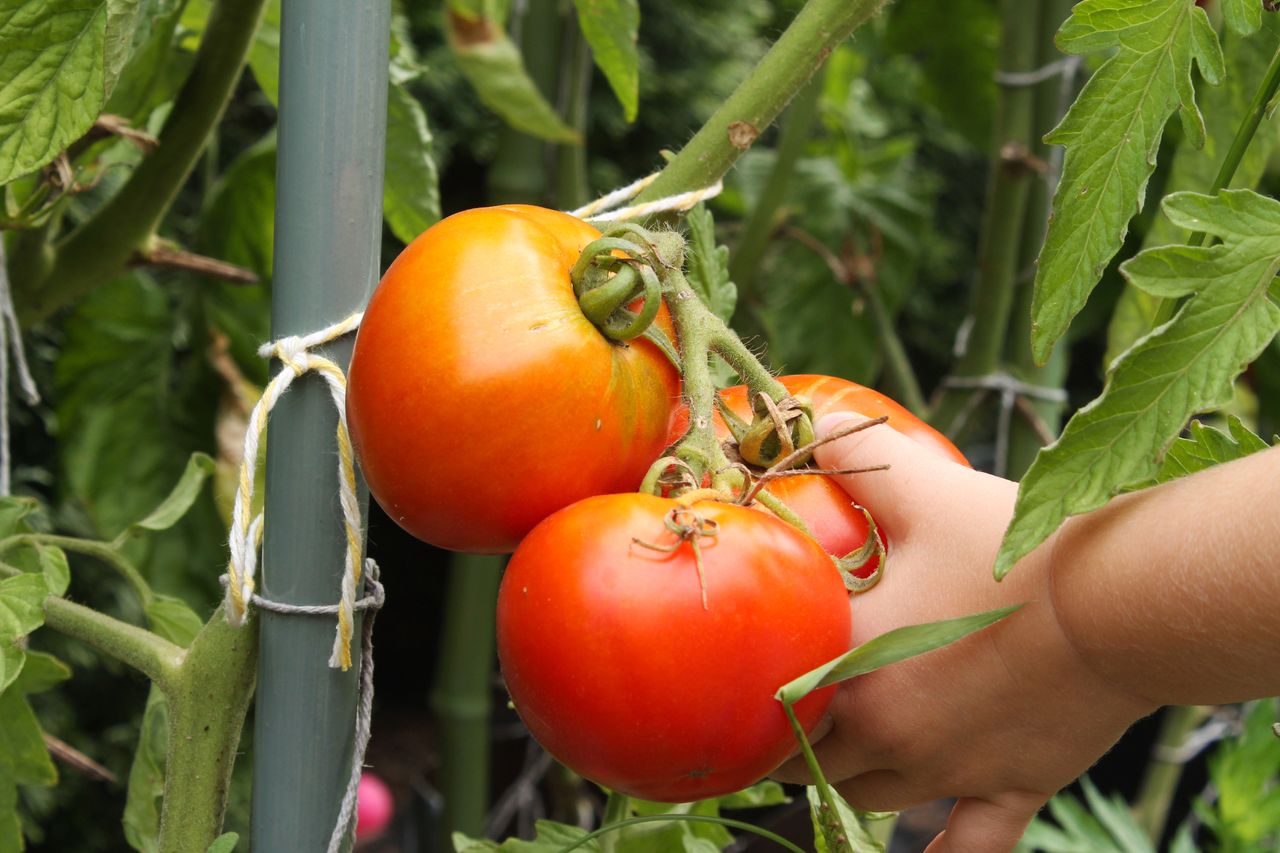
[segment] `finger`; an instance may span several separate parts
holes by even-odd
[[[810,738],[812,751],[827,780],[833,784],[875,768],[856,736],[849,737],[850,725],[841,726],[834,722],[844,714],[848,703],[852,701],[848,691],[839,689],[828,713]],[[796,754],[769,775],[779,781],[801,784],[813,784],[813,779],[802,754]],[[823,729],[823,722],[829,724]]]
[[[926,849],[925,853],[1006,853],[1014,849],[1032,819],[1048,798],[1039,794],[1018,792],[999,795],[989,799],[961,798],[953,809],[946,828]]]
[[[899,539],[908,534],[913,519],[933,517],[929,513],[946,510],[945,498],[957,492],[947,486],[972,471],[942,458],[934,451],[886,425],[872,426],[818,447],[815,452],[815,459],[821,468],[833,470],[860,468],[888,464],[891,470],[838,475],[834,478],[858,503],[863,505]],[[815,425],[816,436],[820,439],[867,418],[852,413],[831,413],[820,418]]]

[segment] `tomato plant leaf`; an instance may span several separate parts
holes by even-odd
[[[231,831],[218,837],[208,848],[207,853],[233,853],[239,840],[239,834]]]
[[[727,323],[733,314],[737,299],[737,289],[729,275],[729,249],[717,244],[713,217],[705,203],[700,203],[686,214],[685,221],[689,230],[686,252],[687,279],[697,294],[716,316]]]
[[[518,48],[495,19],[483,16],[473,17],[453,3],[448,11],[446,25],[449,44],[461,72],[475,90],[480,100],[510,125],[518,130],[549,141],[580,144],[580,135],[566,124],[542,95],[526,70]]]
[[[181,599],[156,593],[145,609],[149,624],[152,630],[165,639],[184,647],[189,646],[204,624],[198,615]]]
[[[1224,74],[1222,54],[1205,12],[1187,0],[1082,0],[1059,31],[1058,47],[1073,54],[1116,49],[1083,88],[1062,122],[1044,139],[1066,147],[1064,170],[1052,204],[1052,214],[1046,239],[1040,254],[1034,288],[1032,346],[1036,361],[1043,363],[1100,278],[1108,262],[1120,248],[1131,217],[1139,210],[1166,121],[1175,109],[1180,109],[1188,135],[1199,145],[1204,143],[1205,127],[1195,101],[1191,72],[1194,61],[1207,81],[1214,83]]]
[[[160,104],[170,100],[186,77],[186,66],[190,64],[190,54],[173,49],[177,27],[187,0],[139,0],[137,20],[134,27],[130,60],[123,67],[103,110],[130,119],[136,124]]]
[[[1224,21],[1231,31],[1237,34],[1247,36],[1253,34],[1262,26],[1263,18],[1263,3],[1252,0],[1221,0],[1221,8]]]
[[[59,596],[65,593],[70,581],[70,571],[66,555],[60,548],[45,544],[37,544],[33,546],[36,555],[38,564],[49,594]]]
[[[48,583],[43,574],[27,572],[0,581],[0,694],[20,677],[26,656],[24,649],[19,646],[19,641],[44,623],[43,601],[50,593]]]
[[[278,107],[279,95],[281,4],[279,0],[268,0],[263,11],[262,19],[256,31],[248,54],[248,65],[256,82],[273,105]]]
[[[21,826],[16,813],[18,785],[50,786],[57,782],[57,773],[45,746],[42,730],[27,700],[27,695],[47,690],[69,677],[71,671],[61,662],[46,653],[30,652],[22,672],[9,688],[0,693],[0,771],[0,850],[22,850],[23,846]],[[0,647],[5,644],[0,637]]]
[[[198,452],[191,455],[181,476],[168,495],[144,518],[128,526],[117,537],[113,544],[118,548],[130,539],[150,531],[159,531],[169,529],[185,515],[200,495],[208,478],[213,472],[215,467],[213,459],[206,454]]]
[[[1248,38],[1227,33],[1222,42],[1227,71],[1223,85],[1207,89],[1199,98],[1205,119],[1206,140],[1199,150],[1184,138],[1176,148],[1163,189],[1165,195],[1180,191],[1205,192],[1212,187],[1219,168],[1249,107],[1258,81],[1262,80],[1272,57],[1280,47],[1280,15],[1268,15],[1262,32]],[[1130,284],[1126,284],[1110,320],[1104,365],[1110,365],[1116,358],[1155,326],[1161,299],[1145,292]],[[1280,124],[1266,120],[1258,127],[1230,184],[1230,188],[1255,188],[1280,137]],[[1156,217],[1143,238],[1144,249],[1188,241],[1190,234],[1165,217]]]
[[[816,853],[883,853],[885,846],[873,838],[863,825],[857,812],[832,788],[828,792],[835,805],[837,813],[828,819],[822,812],[823,806],[821,796],[816,786],[807,786],[806,792],[810,808],[810,814],[814,828],[814,843]]]
[[[543,819],[535,821],[535,839],[531,841],[511,837],[499,844],[489,840],[473,839],[455,831],[452,836],[455,853],[487,853],[492,850],[504,853],[558,853],[567,846],[575,843],[588,834],[586,829]],[[602,848],[595,838],[574,849],[596,853]]]
[[[1050,801],[1048,808],[1058,826],[1054,825],[1042,818],[1035,819],[1024,834],[1018,852],[1034,850],[1050,853],[1073,853],[1084,850],[1100,853],[1154,853],[1155,848],[1143,829],[1138,825],[1128,804],[1118,795],[1110,799],[1103,796],[1087,776],[1079,779],[1088,803],[1088,808],[1071,794],[1059,794]]]
[[[387,224],[393,233],[401,242],[408,243],[441,218],[437,168],[433,152],[433,139],[422,104],[403,85],[392,83],[389,88],[388,101],[386,158],[386,178],[384,182],[383,211]]]
[[[1159,469],[1154,477],[1139,487],[1145,487],[1177,478],[1226,462],[1231,461],[1268,448],[1267,442],[1247,429],[1236,416],[1228,415],[1228,433],[1194,419],[1188,428],[1189,435],[1175,440],[1169,448]]]
[[[580,27],[593,55],[595,63],[602,71],[623,108],[627,123],[635,121],[638,109],[638,62],[637,39],[640,16],[638,0],[574,0]]]
[[[938,649],[995,623],[1016,611],[1022,605],[1016,605],[976,614],[925,624],[900,627],[875,638],[795,679],[779,689],[775,697],[786,704],[792,704],[816,689],[868,673],[880,668]]]
[[[1280,331],[1280,311],[1268,293],[1280,266],[1280,203],[1247,190],[1227,190],[1213,197],[1183,192],[1164,199],[1164,212],[1181,227],[1208,232],[1225,242],[1208,248],[1172,246],[1145,251],[1122,265],[1121,272],[1146,291],[1165,294],[1193,292],[1172,320],[1139,341],[1111,368],[1101,396],[1072,416],[1058,441],[1041,452],[1021,481],[1013,518],[996,559],[996,576],[1003,577],[1019,559],[1045,540],[1068,516],[1095,510],[1121,490],[1155,476],[1165,452],[1193,414],[1218,407],[1231,399],[1231,383]]]
[[[126,804],[122,819],[123,830],[126,840],[133,849],[145,853],[159,853],[160,800],[163,794],[167,741],[168,712],[166,699],[160,689],[151,686],[142,719],[138,741],[128,779]]]
[[[1280,772],[1280,740],[1272,731],[1278,711],[1276,700],[1267,699],[1246,706],[1242,729],[1237,737],[1226,740],[1209,760],[1209,777],[1217,795],[1212,801],[1203,800],[1196,802],[1196,812],[1212,831],[1222,850],[1241,851],[1275,849],[1280,837],[1280,789],[1273,783]]]

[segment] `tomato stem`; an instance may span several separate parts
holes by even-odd
[[[840,823],[840,813],[831,789],[823,773],[804,730],[797,718],[791,703],[783,702],[783,707],[801,748],[806,764],[813,779],[813,783],[818,795],[820,805],[816,810],[823,812],[816,815],[818,824],[829,841],[833,840],[831,836]]]

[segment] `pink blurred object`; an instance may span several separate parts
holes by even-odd
[[[363,772],[359,783],[357,794],[357,822],[355,835],[357,839],[369,838],[380,834],[390,822],[394,813],[394,799],[389,787],[381,778],[370,772]]]

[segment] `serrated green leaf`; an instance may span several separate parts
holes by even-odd
[[[45,544],[37,544],[33,547],[37,554],[38,563],[49,594],[60,596],[64,594],[70,582],[70,571],[66,554],[59,548]]]
[[[640,13],[637,0],[574,0],[580,27],[593,55],[596,64],[604,74],[624,110],[626,122],[634,122],[638,109],[638,62],[637,41]]]
[[[884,847],[864,827],[858,815],[834,789],[829,790],[838,813],[827,820],[821,812],[822,803],[816,786],[807,786],[806,792],[810,808],[810,814],[814,829],[814,848],[817,853],[883,853]]]
[[[0,719],[5,722],[0,728],[0,787],[6,781],[19,784],[49,786],[57,783],[57,773],[44,742],[42,730],[27,700],[27,695],[48,689],[68,677],[71,673],[61,662],[49,655],[31,653],[29,661],[30,671],[25,670],[11,688],[0,694]]]
[[[448,9],[446,25],[449,44],[460,70],[475,90],[480,100],[515,129],[549,141],[581,144],[580,135],[566,124],[542,95],[525,68],[519,50],[496,21],[487,17],[471,17],[454,7]]]
[[[207,853],[233,853],[239,840],[239,835],[234,832],[228,832],[218,837],[209,847]]]
[[[159,853],[160,800],[163,794],[166,754],[168,717],[167,700],[159,689],[152,685],[148,696],[128,780],[126,805],[122,818],[122,825],[126,840],[133,849],[145,853]]]
[[[728,322],[734,311],[737,299],[737,289],[729,276],[729,248],[717,244],[712,215],[704,203],[700,203],[688,212],[685,218],[689,231],[686,253],[688,281],[700,298],[717,317]]]
[[[151,629],[165,639],[184,647],[189,646],[204,625],[200,618],[184,601],[171,596],[155,594],[145,609]]]
[[[1166,449],[1194,413],[1215,408],[1230,400],[1232,382],[1280,330],[1280,310],[1269,297],[1269,288],[1280,267],[1280,203],[1247,190],[1230,190],[1213,197],[1182,193],[1166,198],[1163,210],[1181,227],[1205,231],[1224,240],[1223,244],[1189,251],[1186,247],[1165,247],[1143,252],[1120,268],[1130,280],[1174,278],[1181,270],[1193,294],[1171,321],[1134,345],[1113,367],[1101,396],[1078,412],[1068,423],[1058,441],[1041,452],[1020,483],[1015,512],[996,560],[996,577],[1003,577],[1020,558],[1041,543],[1069,516],[1094,510],[1128,486],[1154,477]]]
[[[1221,164],[1249,108],[1255,89],[1280,45],[1280,16],[1268,14],[1263,31],[1249,38],[1227,34],[1222,42],[1228,71],[1223,85],[1204,91],[1199,99],[1205,119],[1207,133],[1204,147],[1198,149],[1184,138],[1175,151],[1164,186],[1165,194],[1182,191],[1206,192],[1212,187]],[[1154,327],[1162,299],[1126,284],[1110,320],[1104,365],[1109,365],[1125,350]],[[1280,136],[1280,123],[1265,120],[1258,128],[1230,183],[1229,188],[1255,188]],[[1144,238],[1143,249],[1188,242],[1189,234],[1164,217],[1156,217]]]
[[[441,218],[437,168],[434,157],[433,139],[422,104],[405,87],[392,83],[388,93],[386,164],[383,198],[383,214],[390,229],[401,242],[408,243]]]
[[[1267,448],[1266,442],[1248,430],[1236,416],[1228,415],[1228,433],[1193,420],[1189,427],[1189,437],[1176,439],[1167,452],[1155,477],[1141,486],[1164,482],[1240,458]]]
[[[1263,3],[1258,0],[1221,0],[1221,7],[1224,21],[1229,28],[1238,35],[1247,36],[1253,34],[1262,26],[1263,12]]]
[[[867,642],[845,654],[793,680],[779,689],[776,696],[783,703],[792,704],[816,689],[871,672],[877,669],[938,649],[995,623],[1016,611],[1022,605],[1016,605],[977,614],[925,624],[906,626],[892,630]]]
[[[1155,853],[1152,843],[1136,822],[1129,808],[1121,797],[1105,798],[1086,776],[1080,780],[1091,808],[1086,807],[1071,794],[1059,794],[1048,803],[1048,810],[1059,826],[1055,827],[1043,818],[1037,817],[1027,829],[1018,848],[1019,853],[1032,850],[1048,853]]]
[[[1082,53],[1114,48],[1114,52],[1087,83],[1059,126],[1044,138],[1049,142],[1067,146],[1063,173],[1052,203],[1052,217],[1038,263],[1033,304],[1032,350],[1042,364],[1100,278],[1108,262],[1121,247],[1129,219],[1139,210],[1166,121],[1174,110],[1180,108],[1192,136],[1202,144],[1205,132],[1191,81],[1192,63],[1196,62],[1207,81],[1220,78],[1224,72],[1221,52],[1204,11],[1185,0],[1082,0],[1060,30],[1056,41],[1065,52]]]
[[[116,539],[115,546],[119,546],[129,539],[150,531],[160,531],[169,529],[187,513],[204,488],[206,480],[215,470],[214,460],[206,454],[197,452],[191,455],[181,476],[168,495],[144,518],[128,526]]]
[[[47,163],[92,126],[102,108],[107,88],[104,73],[108,10],[106,0],[16,0],[0,13],[0,186]]]

